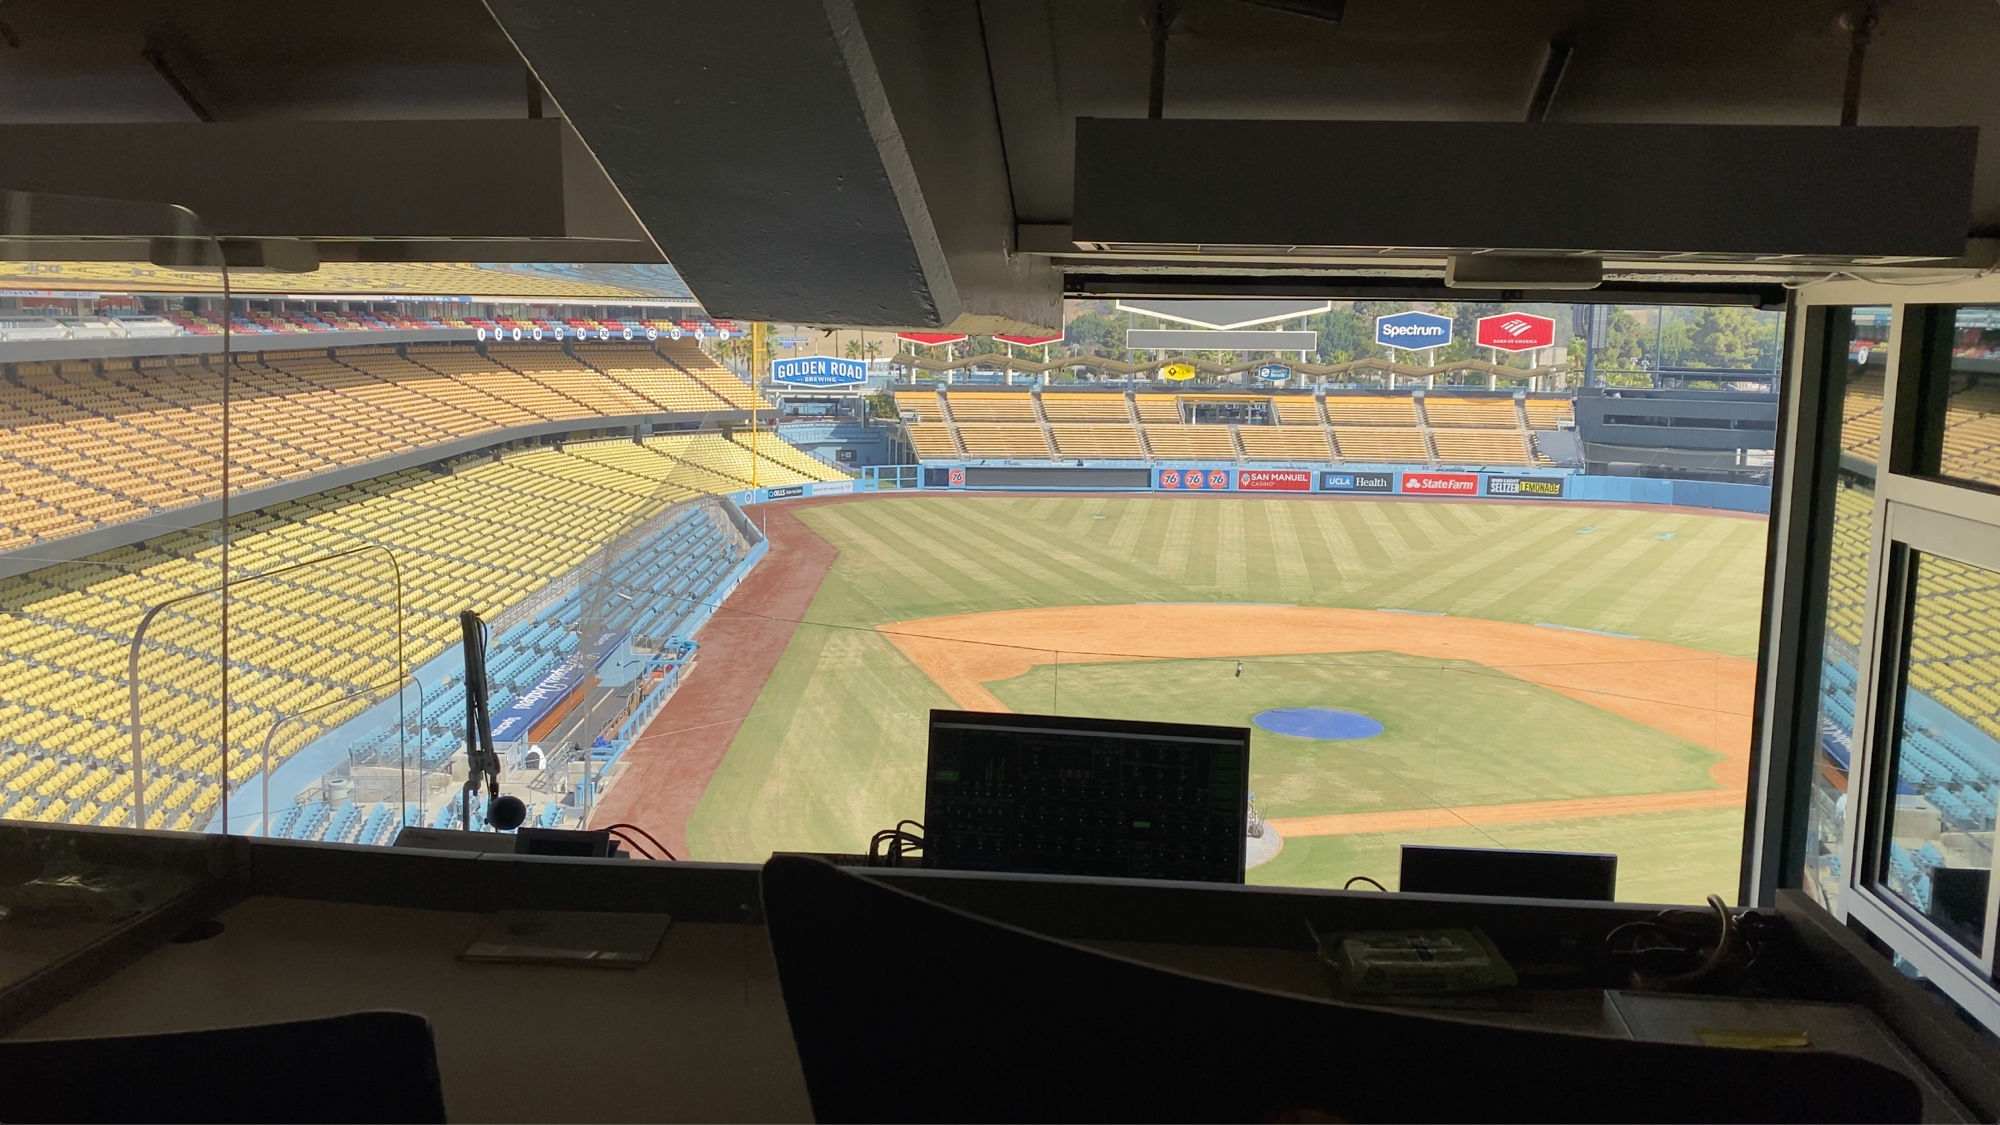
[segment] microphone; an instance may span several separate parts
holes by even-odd
[[[519,828],[525,821],[528,808],[520,798],[512,796],[495,796],[489,802],[486,814],[486,820],[489,825],[499,831],[512,831]]]

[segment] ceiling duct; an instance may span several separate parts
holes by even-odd
[[[1970,227],[1976,128],[1856,127],[1084,118],[1077,121],[1072,239],[1081,251],[1296,256],[1305,253],[1464,260],[1454,271],[1467,279],[1489,269],[1469,259],[1501,253],[1522,256],[1501,266],[1548,273],[1561,258],[1587,258],[1539,287],[1581,287],[1598,260],[1867,264],[1884,258],[1940,260],[1962,256]],[[1382,153],[1380,163],[1358,164],[1355,152]]]

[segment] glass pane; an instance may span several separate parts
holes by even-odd
[[[2000,623],[2000,574],[1938,555],[1913,552],[1914,597],[1903,660],[1904,680],[1895,735],[1894,786],[1880,876],[1883,885],[1972,952],[1980,950],[1985,919],[1996,810],[2000,808],[2000,662],[1986,645]]]
[[[189,211],[165,205],[0,192],[0,579],[0,627],[8,660],[0,672],[0,819],[199,830],[219,815],[226,776],[222,731],[233,684],[224,671],[214,592],[231,562],[213,515],[227,479],[219,388],[230,358],[226,338],[188,336],[171,316],[181,300],[228,301],[223,254]],[[173,639],[171,654],[131,650],[140,622],[156,605],[208,590],[205,616],[173,605],[156,614],[152,636]],[[136,689],[127,669],[135,654],[140,664]]]
[[[1924,347],[1921,383],[1925,424],[1916,466],[1917,471],[1981,484],[2000,485],[2000,306],[1965,306],[1937,311]]]
[[[1842,409],[1826,439],[1841,450],[1832,481],[1831,532],[1824,569],[1826,598],[1813,766],[1811,771],[1803,886],[1830,910],[1837,901],[1854,725],[1871,515],[1874,495],[1874,469],[1883,423],[1883,379],[1890,310],[1880,307],[1848,309],[1848,338],[1844,361],[1830,357],[1835,385],[1829,388],[1828,400],[1838,397]]]

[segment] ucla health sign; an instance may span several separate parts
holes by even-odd
[[[813,356],[774,360],[771,366],[773,382],[796,386],[823,388],[859,386],[866,380],[866,364],[860,360]]]
[[[1419,351],[1443,346],[1451,343],[1453,336],[1453,322],[1451,318],[1427,312],[1410,311],[1376,317],[1374,339],[1377,344],[1388,347],[1414,351]]]

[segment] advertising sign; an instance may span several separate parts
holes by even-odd
[[[800,497],[804,496],[804,489],[802,485],[792,485],[788,486],[773,487],[766,490],[767,498],[773,500],[788,498]]]
[[[1411,472],[1401,474],[1401,492],[1406,494],[1425,495],[1477,495],[1479,488],[1479,476],[1475,473]]]
[[[866,365],[863,361],[831,357],[813,356],[778,359],[771,363],[772,381],[786,385],[825,388],[858,386],[866,381]]]
[[[1381,472],[1340,472],[1324,471],[1319,474],[1321,491],[1391,493],[1395,491],[1393,474]]]
[[[814,483],[811,490],[814,496],[848,494],[854,490],[854,481],[824,481]]]
[[[1244,491],[1287,491],[1306,492],[1311,491],[1312,475],[1310,470],[1266,470],[1244,469],[1237,472],[1237,489]]]
[[[1525,313],[1502,313],[1481,318],[1477,322],[1476,342],[1481,346],[1512,352],[1527,351],[1554,345],[1555,323],[1551,318]]]
[[[492,715],[492,734],[496,742],[519,740],[526,737],[529,730],[565,698],[585,677],[587,671],[596,669],[624,643],[627,634],[622,631],[607,631],[597,637],[586,653],[575,655],[558,665]]]
[[[1537,477],[1489,476],[1486,480],[1486,495],[1550,499],[1560,499],[1564,493],[1564,477]]]
[[[955,487],[962,486],[966,483],[966,471],[962,468],[951,468],[948,474],[948,484]]]
[[[1290,377],[1292,373],[1290,368],[1281,364],[1268,364],[1258,367],[1256,373],[1259,379],[1273,382],[1282,381]]]
[[[959,342],[968,339],[966,334],[904,332],[896,334],[898,339],[926,346],[935,346]]]
[[[1185,381],[1193,379],[1195,375],[1195,368],[1188,364],[1174,364],[1163,367],[1160,371],[1161,378],[1172,381]]]
[[[1163,469],[1158,472],[1157,485],[1161,490],[1182,490],[1225,491],[1229,489],[1229,472],[1221,469],[1206,470],[1192,468],[1187,470]]]
[[[1381,346],[1414,351],[1420,351],[1447,345],[1453,340],[1453,322],[1451,318],[1432,313],[1416,311],[1377,316],[1375,322],[1374,341]]]

